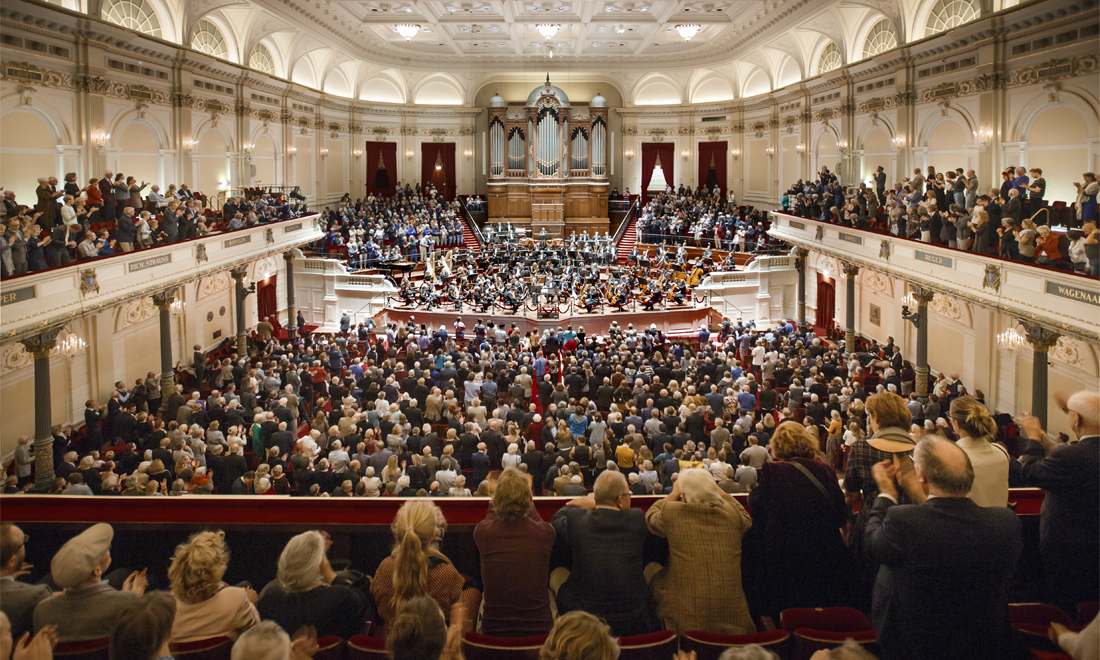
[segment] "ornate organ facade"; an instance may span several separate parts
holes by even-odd
[[[605,98],[598,94],[587,107],[573,107],[562,89],[552,86],[548,76],[545,84],[531,92],[525,105],[507,105],[499,95],[490,100],[488,123],[489,151],[488,208],[490,222],[509,222],[537,233],[544,228],[553,236],[567,236],[574,232],[604,233],[608,228],[607,210],[609,145],[608,110]]]

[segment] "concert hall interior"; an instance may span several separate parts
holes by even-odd
[[[852,660],[1100,659],[1100,9],[1090,0],[7,0],[0,5],[0,456],[0,660]]]

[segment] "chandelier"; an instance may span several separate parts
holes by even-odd
[[[561,28],[561,24],[550,24],[538,24],[536,27],[537,31],[548,40],[552,39]]]
[[[74,335],[69,335],[63,340],[58,340],[52,352],[55,355],[71,360],[84,352],[87,345],[83,339]]]
[[[682,24],[675,26],[681,37],[688,41],[693,37],[701,30],[701,26],[697,24]]]
[[[411,40],[419,31],[421,26],[414,24],[403,24],[395,26],[395,31],[399,33],[407,41]]]
[[[997,335],[997,341],[1000,348],[1012,351],[1019,351],[1026,347],[1027,343],[1027,339],[1014,328],[1009,328]]]

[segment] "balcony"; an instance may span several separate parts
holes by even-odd
[[[96,312],[132,299],[150,295],[273,253],[280,253],[323,237],[315,214],[264,225],[215,234],[143,250],[90,260],[10,278],[0,282],[2,309],[0,321],[0,340],[6,343],[32,335],[47,327],[65,323],[76,317]]]
[[[830,255],[839,260],[886,273],[904,280],[958,297],[1049,328],[1063,334],[1094,342],[1100,339],[1100,280],[1062,270],[973,253],[873,231],[861,230],[773,211],[770,235],[798,246]]]

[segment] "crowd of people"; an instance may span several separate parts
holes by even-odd
[[[293,191],[286,199],[266,193],[248,199],[241,197],[227,199],[220,218],[210,213],[205,196],[190,190],[186,184],[170,185],[164,194],[159,187],[123,174],[107,171],[102,178],[93,178],[82,188],[75,173],[66,174],[64,185],[59,189],[56,177],[39,178],[36,204],[22,205],[11,191],[6,191],[1,209],[6,227],[0,245],[0,276],[7,277],[174,242],[299,216],[308,213],[302,197]]]
[[[1050,208],[1044,198],[1047,185],[1040,168],[1010,167],[1003,171],[1001,187],[982,191],[974,169],[938,172],[930,165],[924,173],[917,167],[911,177],[887,187],[885,171],[878,166],[871,185],[844,186],[824,167],[815,181],[796,181],[780,200],[784,209],[801,216],[860,229],[881,231],[927,243],[1100,276],[1100,237],[1095,200],[1100,188],[1095,174],[1087,171],[1076,185],[1079,193],[1075,206],[1078,227],[1067,229],[1065,246],[1060,240],[1061,232],[1052,229]]]
[[[642,209],[636,228],[638,243],[688,245],[741,252],[756,252],[777,244],[767,233],[769,225],[766,212],[736,206],[732,192],[724,200],[716,187],[713,192],[703,187],[693,192],[681,184],[680,188],[653,196]]]
[[[349,264],[354,269],[371,268],[391,262],[414,262],[427,260],[435,249],[459,246],[463,245],[463,225],[459,201],[447,202],[434,186],[428,185],[422,188],[419,183],[413,188],[409,183],[402,187],[399,181],[393,196],[387,197],[373,195],[351,202],[350,195],[345,195],[337,209],[326,207],[322,213],[326,221],[325,234],[313,247],[325,251],[335,248],[345,253]]]
[[[776,615],[786,608],[852,604],[873,610],[887,658],[939,658],[946,644],[972,658],[1004,658],[1013,641],[1007,626],[1008,590],[1022,546],[1022,527],[1007,507],[1009,485],[1046,488],[1040,545],[1049,600],[1069,610],[1100,592],[1098,569],[1100,395],[1082,392],[1062,401],[1078,442],[1053,441],[1030,419],[997,421],[953,374],[930,383],[928,402],[917,400],[914,371],[895,345],[862,344],[850,352],[786,324],[770,330],[728,319],[713,336],[705,327],[690,342],[615,324],[606,337],[565,331],[523,336],[517,329],[476,325],[469,336],[457,318],[455,333],[410,324],[375,333],[349,326],[334,338],[268,342],[255,356],[230,356],[207,367],[195,391],[186,398],[182,385],[163,402],[156,382],[119,383],[106,404],[88,401],[84,434],[58,427],[54,448],[57,494],[198,496],[210,494],[409,498],[394,521],[394,554],[377,569],[369,590],[387,635],[399,630],[404,605],[428,594],[446,611],[460,602],[471,620],[485,596],[484,632],[543,634],[578,609],[602,618],[615,636],[661,629],[752,632],[752,615]],[[443,518],[430,497],[490,497],[493,511],[479,529],[483,583],[472,586],[435,548]],[[646,572],[642,550],[649,534],[669,539],[670,563]],[[532,495],[574,496],[547,526],[532,513]],[[551,571],[535,557],[548,557],[554,537],[572,548],[572,564]],[[29,443],[23,440],[9,494],[33,478]],[[255,624],[260,618],[239,598],[233,616],[218,616],[219,626]],[[645,513],[630,506],[630,496],[665,495]],[[317,552],[305,582],[330,582]],[[184,602],[206,601],[208,586],[173,593]],[[752,517],[729,495],[747,491]],[[89,570],[103,563],[96,556],[80,564]],[[552,591],[559,619],[547,616]],[[205,628],[202,637],[235,632]],[[221,576],[217,566],[193,574]]]

